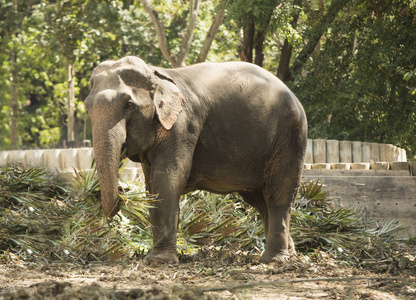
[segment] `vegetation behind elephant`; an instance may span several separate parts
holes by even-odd
[[[158,195],[158,200],[150,211],[153,235],[153,245],[145,259],[148,263],[177,263],[176,242],[180,195],[198,189],[219,193],[238,192],[246,202],[256,208],[261,216],[265,231],[266,247],[260,261],[266,263],[285,260],[295,251],[289,232],[291,206],[296,196],[302,172],[307,140],[307,120],[302,106],[296,97],[279,79],[260,67],[245,62],[205,63],[177,69],[165,69],[149,66],[137,57],[126,57],[119,60],[100,63],[93,73],[90,84],[91,92],[84,102],[92,123],[95,158],[101,189],[102,208],[106,216],[111,217],[118,212],[118,167],[120,154],[123,148],[130,159],[141,163],[145,176],[146,187],[150,193]]]

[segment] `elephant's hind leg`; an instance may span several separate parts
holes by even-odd
[[[265,236],[267,236],[268,230],[268,211],[266,202],[263,193],[263,191],[260,187],[259,189],[253,192],[249,192],[245,191],[243,192],[239,192],[239,193],[246,203],[255,208],[259,213],[263,224]]]
[[[301,155],[289,151],[281,152],[273,159],[269,161],[270,165],[265,169],[263,193],[267,205],[268,217],[268,229],[266,237],[266,248],[259,262],[268,263],[273,261],[280,262],[288,260],[290,256],[295,254],[294,244],[290,234],[290,216],[292,203],[294,202],[300,182],[301,174],[303,166],[303,159]]]

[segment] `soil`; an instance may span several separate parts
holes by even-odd
[[[202,249],[195,256],[183,255],[179,265],[145,266],[141,258],[130,259],[123,262],[104,263],[100,262],[88,263],[49,262],[41,259],[37,262],[22,261],[17,257],[10,257],[0,263],[0,299],[184,299],[188,300],[199,299],[373,299],[416,299],[416,268],[399,269],[389,265],[376,264],[372,270],[360,268],[349,267],[347,262],[342,263],[336,262],[323,252],[308,256],[299,255],[283,265],[266,265],[257,263],[259,257],[210,249]]]

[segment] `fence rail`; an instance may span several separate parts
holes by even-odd
[[[369,143],[363,142],[330,140],[318,139],[312,140],[308,140],[305,164],[305,169],[373,169],[380,168],[389,169],[389,165],[394,166],[396,162],[406,162],[406,153],[404,149],[388,144]],[[94,158],[93,152],[93,148],[76,148],[72,149],[23,150],[7,151],[0,151],[0,166],[11,164],[21,164],[25,166],[44,167],[57,170],[59,172],[73,172],[73,169],[82,170],[90,169]],[[121,176],[127,179],[134,179],[137,175],[142,173],[140,164],[128,160],[125,168]]]

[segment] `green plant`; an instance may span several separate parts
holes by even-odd
[[[255,251],[259,252],[263,249],[264,233],[260,218],[255,209],[247,205],[236,194],[218,195],[202,191],[198,191],[184,196],[181,202],[180,225],[180,246],[190,247],[187,251],[192,250],[194,246],[211,245],[226,248],[237,249],[245,251]]]
[[[292,213],[292,236],[295,242],[297,249],[303,253],[312,253],[317,249],[323,250],[340,260],[354,264],[364,264],[371,261],[382,260],[388,258],[400,260],[406,252],[405,240],[395,239],[393,235],[405,227],[400,224],[396,225],[396,220],[387,221],[381,228],[376,228],[375,224],[371,221],[365,220],[363,212],[357,212],[352,208],[335,208],[331,200],[329,193],[325,191],[323,183],[317,180],[303,183],[300,188],[298,198],[294,205],[294,210]]]
[[[103,216],[99,203],[99,185],[95,168],[89,171],[75,172],[74,179],[71,184],[62,180],[52,172],[37,168],[24,169],[18,166],[13,166],[1,169],[0,174],[1,185],[0,190],[0,253],[11,251],[25,259],[40,257],[51,259],[84,261],[89,260],[104,260],[130,257],[140,248],[148,248],[150,243],[149,222],[146,218],[144,213],[151,204],[154,198],[146,194],[141,185],[125,186],[125,194],[121,195],[120,212],[116,217],[110,220]]]
[[[21,258],[36,261],[40,259],[84,262],[90,260],[104,260],[127,259],[151,246],[151,227],[148,217],[148,209],[156,199],[147,193],[141,184],[123,183],[124,194],[120,195],[120,212],[112,219],[105,218],[99,204],[100,191],[98,177],[93,164],[91,171],[76,171],[71,183],[61,180],[55,173],[37,168],[24,169],[18,166],[0,168],[0,260],[11,253]],[[395,224],[394,219],[377,229],[364,219],[362,214],[350,208],[335,208],[329,194],[324,188],[322,181],[303,182],[293,208],[291,223],[291,232],[298,252],[307,255],[313,255],[318,251],[324,251],[336,260],[353,265],[373,265],[377,262],[387,265],[393,264],[403,267],[414,266],[414,256],[410,254],[405,241],[394,238],[393,234],[404,227]],[[218,195],[202,191],[197,191],[184,196],[180,204],[180,220],[178,234],[178,249],[184,253],[193,253],[202,246],[209,245],[235,251],[239,250],[257,254],[264,250],[264,233],[261,219],[255,209],[247,205],[236,194]]]

